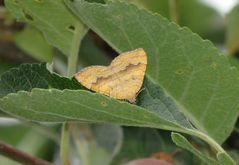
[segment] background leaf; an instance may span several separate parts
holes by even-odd
[[[221,15],[213,8],[207,5],[200,1],[196,0],[183,0],[179,1],[176,1],[177,23],[181,26],[185,26],[189,27],[192,31],[198,34],[204,38],[209,39],[212,41],[218,42],[222,42],[223,40],[223,19]],[[159,13],[161,15],[169,19],[170,19],[170,1],[166,0],[125,0],[125,2],[129,3],[129,2],[134,4],[141,8],[144,8],[153,12]]]
[[[1,141],[11,145],[16,148],[29,154],[45,159],[52,159],[53,146],[58,143],[55,140],[53,141],[49,139],[51,133],[55,138],[59,135],[55,133],[54,127],[50,128],[47,128],[43,126],[37,126],[35,125],[33,129],[33,123],[27,123],[23,124],[18,122],[19,121],[10,122],[9,124],[9,121],[4,123],[4,122],[5,121],[1,120],[0,130],[1,132],[0,137]],[[0,155],[0,158],[1,164],[12,165],[20,165],[20,163],[18,163],[5,157]],[[13,137],[13,133],[14,131],[14,135]]]
[[[96,124],[89,125],[85,124],[78,124],[80,123],[71,125],[71,130],[74,140],[80,159],[80,161],[84,164],[96,165],[100,164],[109,165],[111,162],[113,158],[119,151],[123,138],[123,133],[121,127],[116,125],[100,124],[96,125]]]
[[[154,81],[160,85],[169,95],[173,97],[180,107],[180,109],[193,124],[196,128],[214,138],[217,142],[222,143],[230,134],[237,117],[238,112],[237,105],[238,107],[237,97],[239,90],[236,82],[238,81],[237,77],[238,73],[237,70],[233,69],[225,57],[219,53],[217,49],[208,41],[204,41],[199,37],[186,28],[181,28],[158,15],[139,9],[132,5],[128,5],[117,1],[112,2],[108,0],[106,5],[94,3],[89,3],[82,0],[65,1],[79,18],[110,44],[114,48],[119,52],[130,50],[141,47],[144,48],[148,55],[147,75]],[[100,18],[106,18],[103,22]]]
[[[232,55],[236,53],[239,48],[239,27],[238,29],[239,23],[239,19],[238,21],[239,13],[239,5],[238,5],[234,7],[227,16],[226,19],[226,46],[228,53]]]
[[[193,156],[190,152],[179,149],[172,141],[170,137],[170,132],[161,130],[146,128],[124,127],[124,140],[122,146],[121,152],[117,155],[112,164],[115,164],[120,165],[130,161],[142,158],[154,158],[164,160],[171,162],[176,165],[185,164],[195,164],[193,161]]]
[[[81,46],[79,56],[79,64],[80,64],[82,68],[87,66],[94,65],[109,65],[111,61],[110,57],[106,55],[106,53],[101,50],[94,42],[91,36],[89,34],[85,36],[81,43]]]
[[[122,164],[128,161],[141,158],[144,157],[149,157],[154,153],[158,152],[163,149],[164,143],[163,139],[156,129],[139,128],[135,128],[125,127],[124,130],[124,140],[121,151],[114,161],[114,164]]]
[[[38,60],[42,61],[51,62],[53,57],[53,47],[52,47],[46,43],[45,39],[43,37],[42,33],[40,32],[36,29],[32,27],[27,27],[22,31],[18,32],[14,34],[14,38],[16,45],[24,51],[29,55],[33,57]]]
[[[222,42],[224,38],[223,37],[224,29],[223,18],[218,12],[216,9],[207,5],[201,1],[195,0],[184,0],[180,1],[177,1],[178,23],[181,26],[185,26],[189,27],[192,31],[198,34],[205,39],[210,39],[210,41],[221,42]]]
[[[73,38],[75,28],[76,24],[83,34],[87,31],[83,24],[67,9],[62,0],[57,0],[53,1],[51,0],[39,1],[19,0],[21,1],[9,0],[4,0],[5,4],[7,8],[19,21],[26,22],[31,25],[33,25],[39,29],[44,35],[47,41],[52,45],[56,47],[60,50],[67,56],[70,54]]]

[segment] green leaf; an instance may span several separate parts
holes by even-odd
[[[188,28],[181,28],[158,15],[139,9],[132,5],[128,5],[118,1],[113,2],[109,1],[105,4],[89,3],[82,0],[66,0],[67,5],[71,8],[74,13],[79,16],[81,20],[91,28],[111,45],[115,49],[119,52],[130,50],[141,47],[144,48],[148,55],[148,59],[147,74],[151,80],[160,85],[177,103],[184,114],[196,128],[214,138],[217,142],[222,143],[230,134],[237,118],[238,110],[238,98],[239,88],[237,84],[238,80],[238,71],[234,68],[232,68],[226,58],[218,52],[211,42],[202,40],[199,36],[193,33]],[[103,22],[101,18],[105,18]]]
[[[51,62],[53,57],[53,48],[45,42],[45,40],[43,37],[42,33],[40,32],[36,29],[32,27],[27,27],[22,31],[18,32],[14,34],[14,40],[17,46],[27,53],[30,56],[38,60],[47,62]]]
[[[50,73],[46,68],[46,64],[24,64],[17,68],[13,68],[6,72],[1,76],[0,83],[0,97],[2,97],[10,93],[14,93],[19,91],[22,90],[26,91],[30,91],[34,88],[48,88],[50,87],[60,89],[77,89],[81,88],[81,87],[77,81],[68,79],[69,78],[61,77],[54,73]]]
[[[239,50],[239,21],[238,16],[239,18],[239,5],[236,5],[230,12],[227,16],[226,19],[226,46],[228,53],[232,55],[236,53],[237,50]]]
[[[209,165],[219,165],[215,159],[208,157],[208,156],[201,152],[197,149],[191,144],[190,143],[185,137],[178,133],[173,133],[171,134],[173,142],[178,146],[183,148],[191,152],[192,153],[200,159],[205,163],[207,163]]]
[[[75,28],[76,24],[80,30],[81,28],[82,38],[87,30],[84,25],[67,9],[62,0],[47,0],[41,1],[37,0],[33,1],[25,0],[4,0],[5,4],[7,8],[13,15],[15,17],[20,21],[26,22],[29,24],[33,25],[38,28],[42,33],[43,31],[44,36],[49,43],[50,44],[56,47],[63,52],[67,56],[70,54],[73,38]]]
[[[33,89],[31,92],[21,91],[17,93],[12,93],[0,99],[0,109],[7,113],[29,120],[42,121],[62,122],[69,121],[103,122],[115,123],[123,125],[152,127],[157,128],[178,130],[181,127],[175,123],[172,123],[161,118],[148,110],[135,105],[130,104],[126,102],[116,100],[102,95],[97,93],[93,93],[88,91],[82,90],[71,90],[67,89],[62,91],[55,89]]]

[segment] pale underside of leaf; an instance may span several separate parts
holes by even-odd
[[[164,119],[165,120],[170,121],[174,123],[176,123],[180,125],[184,128],[190,129],[194,129],[192,125],[180,111],[174,101],[170,97],[165,94],[162,88],[155,84],[151,82],[147,76],[146,75],[144,82],[142,90],[139,95],[137,101],[137,105],[138,105],[147,109],[152,112],[156,115]]]

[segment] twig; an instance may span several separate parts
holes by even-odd
[[[1,141],[0,142],[0,154],[1,154],[7,157],[16,161],[25,165],[54,165],[42,159],[40,159],[36,157],[30,155],[17,149],[10,146],[11,145],[6,144]]]
[[[68,64],[67,77],[72,77],[72,75],[76,72],[78,59],[78,55],[81,42],[82,36],[86,31],[79,22],[78,24],[76,25],[72,42],[72,46],[70,54],[68,58]],[[70,165],[69,154],[69,140],[70,136],[69,131],[69,123],[65,122],[62,127],[61,144],[60,153],[60,157],[63,165]]]

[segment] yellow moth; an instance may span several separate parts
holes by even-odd
[[[118,99],[127,100],[130,102],[134,102],[136,96],[140,89],[142,85],[146,69],[147,63],[147,56],[145,51],[141,48],[135,50],[123,53],[118,56],[113,60],[109,66],[91,66],[85,68],[79,72],[74,76],[81,84],[87,88],[99,93]]]

